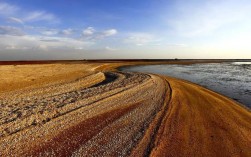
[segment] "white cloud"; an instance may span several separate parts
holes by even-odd
[[[0,15],[11,15],[17,12],[19,9],[17,6],[11,5],[7,3],[3,2],[0,2]]]
[[[83,35],[85,36],[89,36],[94,34],[95,30],[93,27],[89,27],[83,30]]]
[[[111,36],[117,34],[117,30],[115,29],[108,29],[110,30],[105,30],[103,33],[104,36]]]
[[[45,21],[53,23],[57,23],[61,21],[53,14],[45,11],[35,11],[27,10],[23,8],[17,6],[4,2],[0,2],[0,16],[5,17],[3,18],[7,19],[7,22],[13,22],[22,24],[28,22],[33,23],[31,22]]]
[[[48,46],[44,44],[40,45],[37,45],[39,46],[34,49],[37,49],[47,51],[49,50]]]
[[[8,50],[26,50],[30,48],[28,47],[20,47],[12,45],[6,45],[5,49]]]
[[[153,35],[146,33],[130,33],[126,39],[123,41],[126,43],[133,44],[139,46],[145,45],[150,43],[154,43],[158,41],[158,40],[155,39]]]
[[[57,22],[59,21],[56,16],[50,13],[48,13],[44,11],[33,11],[35,12],[31,12],[26,15],[23,19],[23,21],[28,22],[43,21]]]
[[[110,46],[106,46],[105,49],[105,50],[110,51],[116,51],[117,49],[109,47]]]
[[[110,29],[102,31],[96,31],[93,27],[89,27],[85,29],[84,28],[82,35],[83,39],[86,40],[97,40],[104,39],[104,38],[112,36],[117,34],[119,32],[115,29]]]
[[[26,49],[35,50],[35,49],[44,50],[64,49],[73,49],[80,48],[80,47],[84,49],[84,48],[88,48],[89,46],[93,45],[93,42],[83,41],[71,38],[52,37],[44,36],[33,36],[27,35],[21,36],[1,35],[0,36],[0,48],[1,50],[6,49],[17,49],[22,50]],[[10,43],[11,40],[11,45]]]
[[[67,29],[65,29],[60,32],[64,35],[70,35],[75,31],[73,29],[69,28]]]
[[[103,46],[109,43],[109,40],[101,40],[104,39],[112,39],[112,36],[118,34],[118,31],[114,28],[102,30],[97,30],[92,27],[88,27],[83,30],[69,28],[67,29],[50,28],[46,26],[47,23],[51,23],[60,22],[58,18],[52,13],[42,10],[31,10],[17,6],[6,3],[0,2],[0,18],[6,21],[2,21],[5,24],[16,26],[15,27],[9,26],[0,26],[0,51],[9,50],[22,50],[33,51],[38,49],[42,51],[52,51],[58,49],[63,51],[66,50],[84,50],[90,47],[94,44],[97,44],[98,47],[103,47],[102,51],[103,50],[112,51],[117,50],[108,46],[104,47]],[[38,22],[42,23],[37,27]]]
[[[49,36],[51,36],[55,35],[59,33],[59,31],[55,29],[47,29],[49,30],[45,30],[41,32],[41,34]]]
[[[13,17],[9,17],[7,20],[9,21],[7,22],[14,23],[24,24],[24,23],[21,19]]]
[[[69,36],[76,32],[76,30],[70,28],[66,29],[62,29],[61,31],[61,29],[53,28],[43,27],[39,27],[29,26],[25,25],[25,29],[27,30],[31,30],[39,34],[45,35],[48,36]]]
[[[20,36],[24,35],[24,32],[20,29],[15,27],[9,26],[0,26],[0,35],[9,35],[16,36]]]
[[[42,36],[42,38],[41,36],[39,40],[45,42],[60,42],[60,38],[58,37],[54,37]]]

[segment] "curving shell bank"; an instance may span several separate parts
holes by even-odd
[[[78,76],[71,80],[48,84],[39,87],[5,92],[1,93],[0,98],[1,111],[0,116],[0,156],[133,156],[137,157],[144,156],[251,156],[251,113],[230,99],[186,81],[167,77],[150,74],[120,72],[112,69],[122,64],[106,64],[96,65],[88,75]]]

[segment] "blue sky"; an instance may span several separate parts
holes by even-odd
[[[130,0],[58,0],[0,0],[0,60],[7,60],[42,59],[83,59],[150,58],[247,58],[251,58],[251,2],[248,0],[209,0],[205,1],[197,0],[149,0],[140,1]]]

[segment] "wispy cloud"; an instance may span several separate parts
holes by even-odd
[[[95,33],[95,29],[93,27],[89,27],[83,30],[83,35],[85,36],[89,36],[94,34]]]
[[[40,37],[40,39],[38,40],[45,42],[60,42],[61,40],[57,37]]]
[[[9,26],[0,26],[0,35],[9,35],[16,36],[20,36],[24,35],[24,32],[20,29],[15,27]]]
[[[116,51],[117,49],[109,47],[111,46],[106,46],[105,49],[105,50],[110,51]]]
[[[4,2],[0,2],[0,15],[11,15],[15,13],[19,10],[19,7],[12,5],[9,4]]]
[[[11,45],[7,45],[3,48],[6,50],[28,50],[29,48],[30,47],[20,46],[16,46],[9,44]]]
[[[108,29],[110,30],[106,30],[102,33],[105,37],[109,36],[112,36],[116,34],[117,34],[117,30],[115,29]]]
[[[24,21],[18,18],[12,17],[8,17],[7,20],[8,22],[13,23],[24,24]]]
[[[68,36],[66,35],[70,35],[73,34],[74,30],[70,28],[66,29],[65,29],[61,31],[62,34]]]
[[[41,34],[49,36],[57,35],[59,32],[57,29],[49,29],[41,31]]]
[[[85,29],[84,29],[82,34],[82,38],[88,40],[100,40],[105,38],[108,37],[116,35],[119,32],[115,29],[110,29],[102,31],[96,31],[93,27],[89,27]]]
[[[1,16],[8,20],[6,21],[9,22],[18,23],[22,24],[27,23],[32,23],[40,21],[44,21],[52,23],[56,23],[60,22],[59,18],[55,15],[46,11],[35,10],[27,10],[24,8],[4,2],[0,2],[0,16]]]
[[[86,30],[93,31],[93,33],[88,33],[82,34],[81,30],[74,30],[70,28],[66,29],[52,29],[44,27],[37,27],[27,26],[19,28],[20,27],[4,26],[0,26],[0,49],[5,49],[12,50],[16,49],[25,50],[32,50],[37,49],[49,51],[49,50],[53,51],[55,49],[67,49],[78,50],[85,49],[97,43],[99,40],[110,37],[117,34],[117,29],[110,29],[102,31],[96,31],[93,29],[88,28],[83,31],[87,32]],[[106,46],[104,50],[110,51],[114,51],[116,49]],[[24,30],[33,32],[32,34],[24,33]],[[79,33],[78,35],[82,37],[77,37],[77,33]],[[72,35],[73,31],[75,33]]]
[[[235,24],[240,22],[249,20],[251,18],[250,11],[250,3],[246,3],[245,4],[246,0],[240,2],[235,0],[223,1],[221,0],[217,1],[214,0],[210,1],[201,1],[196,4],[185,1],[178,1],[177,5],[172,13],[173,17],[167,19],[168,24],[175,32],[177,34],[184,36],[190,36],[188,37],[194,36],[207,35],[212,33],[227,25]]]
[[[43,21],[55,22],[59,22],[59,20],[54,14],[43,11],[33,11],[35,12],[31,12],[27,13],[23,19],[23,21],[28,22]]]
[[[93,42],[83,41],[71,38],[54,37],[40,36],[29,36],[31,35],[17,36],[6,35],[4,36],[0,35],[0,39],[1,43],[0,44],[0,48],[1,50],[8,49],[21,49],[19,50],[28,49],[39,49],[44,50],[63,49],[73,49],[80,48],[80,47],[84,49],[84,48],[88,48],[89,46],[93,45]]]
[[[129,33],[125,40],[123,41],[126,43],[133,44],[139,46],[148,45],[146,44],[155,43],[159,40],[156,40],[154,36],[152,34],[146,33]]]

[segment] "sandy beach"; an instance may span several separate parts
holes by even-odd
[[[170,77],[144,73],[121,72],[116,69],[124,65],[159,64],[155,62],[107,62],[75,61],[75,62],[5,65],[0,65],[0,145],[0,156],[133,156],[137,157],[142,156],[244,156],[251,157],[251,112],[230,99],[221,95],[190,82]],[[192,64],[190,60],[181,64]]]

